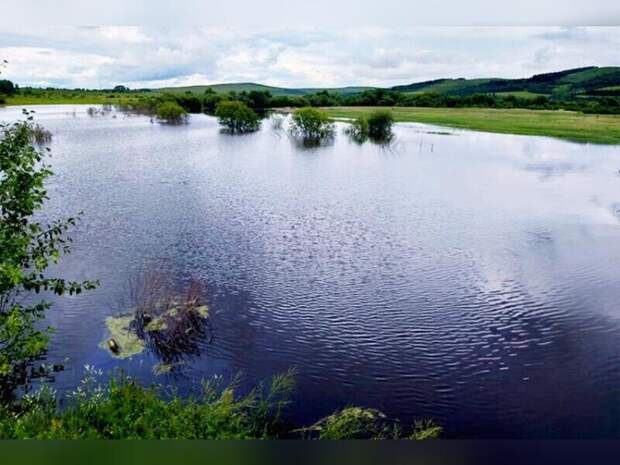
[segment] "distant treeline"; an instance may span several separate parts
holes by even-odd
[[[145,100],[167,98],[173,99],[190,113],[212,113],[219,102],[223,100],[239,100],[258,111],[271,108],[293,107],[370,106],[385,106],[455,108],[473,107],[484,108],[500,108],[504,109],[517,108],[555,110],[559,109],[602,114],[620,114],[620,98],[613,96],[605,96],[594,98],[576,98],[569,100],[554,99],[544,95],[521,97],[516,95],[476,94],[461,96],[432,93],[409,94],[396,91],[381,89],[367,90],[358,94],[346,95],[324,91],[302,96],[283,96],[273,95],[268,91],[261,91],[218,93],[208,88],[202,96],[189,92],[182,94],[168,94],[157,96],[141,97]]]
[[[146,89],[130,89],[124,86],[117,86],[110,90],[20,88],[9,81],[3,79],[0,83],[0,104],[4,100],[2,96],[21,96],[45,99],[78,99],[90,96],[114,103],[122,102],[140,111],[150,111],[163,101],[175,101],[190,113],[213,113],[218,103],[224,100],[240,100],[256,111],[272,108],[313,106],[318,107],[345,106],[382,106],[460,108],[468,107],[509,109],[514,108],[553,110],[559,109],[601,114],[620,114],[620,98],[614,90],[606,91],[600,90],[577,96],[573,95],[561,97],[535,94],[526,92],[502,93],[476,93],[464,95],[427,92],[417,93],[408,88],[401,90],[376,88],[355,94],[342,94],[325,90],[310,94],[297,96],[274,95],[268,91],[257,90],[237,92],[219,93],[208,87],[202,94],[189,91],[182,93],[163,93]]]

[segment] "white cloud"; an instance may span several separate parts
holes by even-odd
[[[131,27],[57,27],[36,29],[28,34],[14,31],[0,32],[0,57],[10,61],[4,75],[22,85],[51,85],[69,87],[109,87],[122,83],[133,88],[226,82],[251,81],[290,87],[361,85],[387,86],[445,77],[524,77],[538,73],[589,65],[620,65],[620,27],[550,28],[462,27],[402,28],[366,27],[337,29],[232,28],[220,27],[171,29]]]
[[[336,30],[350,25],[395,28],[418,26],[495,25],[619,25],[620,11],[617,0],[562,0],[521,0],[512,2],[493,0],[445,0],[441,2],[431,2],[424,0],[383,0],[379,2],[372,0],[324,0],[302,1],[264,0],[259,1],[239,0],[234,1],[212,0],[107,0],[103,1],[65,0],[2,0],[1,27],[19,24],[25,29],[35,29],[53,24],[71,26],[104,24],[115,25],[165,27],[171,24],[184,27],[196,26],[257,27],[305,26],[318,24]]]
[[[142,43],[151,41],[138,27],[127,27],[108,26],[97,28],[97,30],[105,39],[119,43],[125,42],[130,43]]]

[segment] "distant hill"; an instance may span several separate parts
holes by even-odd
[[[314,93],[325,90],[344,95],[349,95],[359,93],[365,90],[372,89],[372,87],[356,87],[326,88],[283,88],[254,83],[228,83],[224,84],[204,85],[177,87],[172,87],[157,89],[152,89],[158,91],[176,93],[189,91],[195,93],[203,93],[208,87],[219,93],[226,93],[231,91],[240,92],[244,91],[249,92],[254,90],[259,91],[269,91],[272,95],[279,96],[301,96]]]
[[[522,79],[488,78],[467,79],[463,78],[454,79],[448,78],[395,86],[388,89],[405,93],[426,93],[431,92],[446,95],[456,95],[461,96],[481,93],[510,94],[524,98],[542,95],[565,98],[593,95],[607,95],[620,96],[620,67],[598,67],[592,66],[536,75]],[[208,87],[219,93],[250,91],[254,90],[271,92],[273,96],[301,96],[326,90],[330,92],[346,95],[357,94],[375,87],[354,86],[335,88],[287,88],[270,86],[256,83],[227,83],[223,84],[160,88],[152,90],[176,93],[189,91],[202,94]]]
[[[476,93],[512,93],[522,96],[550,95],[556,97],[573,97],[583,95],[620,95],[616,86],[620,85],[620,67],[585,67],[537,75],[524,79],[508,79],[496,78],[474,79],[441,79],[392,87],[392,90],[408,93],[418,93],[433,92],[448,95],[468,95]]]

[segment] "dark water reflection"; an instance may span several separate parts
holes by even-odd
[[[48,358],[67,359],[67,371],[57,376],[56,389],[74,388],[87,362],[105,370],[120,366],[146,381],[173,382],[185,393],[202,378],[243,372],[248,385],[295,366],[299,369],[296,401],[290,413],[293,421],[308,423],[345,404],[372,406],[404,421],[421,416],[435,417],[452,437],[620,437],[620,176],[620,148],[574,144],[551,139],[452,131],[414,124],[396,126],[396,139],[387,147],[369,143],[358,145],[340,133],[330,145],[302,151],[283,133],[265,122],[263,131],[240,137],[221,134],[213,118],[193,115],[188,125],[171,127],[150,123],[148,118],[111,113],[95,117],[86,116],[86,107],[51,106],[38,108],[37,120],[53,131],[53,177],[46,214],[54,216],[86,212],[74,238],[74,253],[62,261],[61,272],[71,278],[99,278],[103,285],[95,293],[58,300],[48,320],[58,328]],[[214,339],[200,342],[199,353],[170,375],[155,376],[151,368],[160,361],[151,351],[121,362],[97,346],[106,334],[104,318],[116,314],[125,284],[152,261],[161,261],[180,282],[198,278],[209,284]],[[18,108],[0,109],[1,120],[16,118]]]

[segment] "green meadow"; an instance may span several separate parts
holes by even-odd
[[[588,114],[559,110],[496,109],[484,108],[429,108],[407,107],[383,107],[392,110],[396,122],[417,122],[462,129],[466,129],[489,132],[555,137],[572,141],[605,144],[620,144],[620,115],[608,115]],[[334,118],[354,118],[377,109],[377,107],[332,107],[324,109]]]

